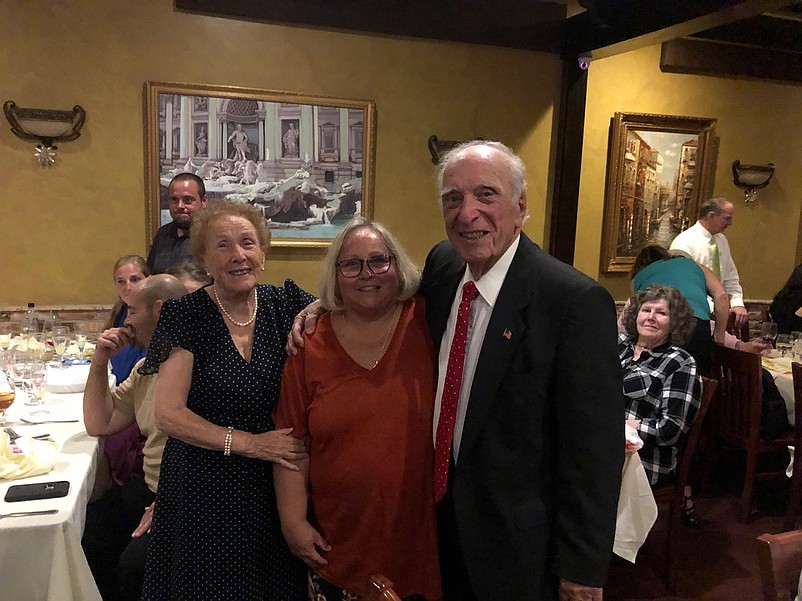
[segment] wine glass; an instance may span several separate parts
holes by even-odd
[[[790,353],[792,346],[791,336],[786,334],[781,334],[777,336],[776,343],[776,347],[782,357],[785,357],[787,353]]]
[[[69,344],[69,329],[63,326],[58,326],[53,328],[53,338],[55,351],[59,356],[59,368],[63,369],[66,368],[64,361],[64,355]]]
[[[79,358],[82,359],[84,358],[84,350],[87,340],[87,334],[76,333],[76,345],[79,351]]]
[[[23,388],[26,376],[29,372],[30,361],[27,351],[24,351],[17,347],[15,347],[12,353],[8,374],[10,378],[10,382],[15,386],[19,388]]]
[[[3,383],[0,387],[0,428],[7,425],[5,414],[8,408],[13,404],[16,395],[14,390],[9,383]]]
[[[791,331],[790,335],[791,343],[791,355],[792,361],[800,361],[800,354],[802,354],[802,332],[798,331]]]
[[[12,336],[12,327],[10,322],[0,322],[0,369],[4,369],[7,358],[7,352],[10,348]]]
[[[761,338],[770,343],[774,341],[778,334],[778,325],[774,322],[764,322],[761,324],[760,337]]]
[[[24,405],[35,406],[41,405],[44,396],[47,379],[47,371],[45,363],[38,360],[30,363],[29,374],[29,378],[25,380],[28,399]]]

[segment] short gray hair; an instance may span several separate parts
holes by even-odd
[[[517,203],[521,196],[526,190],[526,168],[521,158],[509,147],[501,142],[480,140],[472,140],[458,145],[447,152],[441,157],[437,167],[436,176],[438,194],[442,196],[443,188],[443,178],[445,170],[454,160],[458,158],[469,148],[482,146],[496,150],[503,154],[510,169],[511,175],[510,183],[513,203]]]
[[[399,287],[397,300],[404,301],[410,298],[417,292],[420,281],[420,270],[411,259],[401,244],[389,231],[386,227],[377,222],[369,220],[361,216],[356,216],[345,225],[334,239],[323,261],[323,269],[320,282],[320,300],[324,308],[328,310],[340,310],[344,307],[338,283],[336,264],[343,245],[350,234],[359,229],[366,228],[378,234],[386,245],[389,253],[395,257],[396,271]]]
[[[720,214],[726,204],[731,204],[727,198],[723,197],[715,197],[706,201],[701,205],[700,212],[700,217],[705,217],[709,213]]]

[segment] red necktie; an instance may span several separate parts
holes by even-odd
[[[455,330],[450,350],[443,390],[435,444],[435,496],[438,503],[446,493],[450,455],[465,358],[467,333],[470,317],[470,305],[479,293],[473,281],[467,281],[463,287],[462,298],[458,310]]]

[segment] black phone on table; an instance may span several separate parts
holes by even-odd
[[[10,486],[4,498],[5,502],[14,502],[56,498],[65,497],[69,493],[70,483],[67,481],[56,481],[54,482],[48,482]]]

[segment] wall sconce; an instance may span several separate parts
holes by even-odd
[[[739,160],[735,160],[732,165],[733,180],[735,185],[739,188],[744,190],[746,204],[757,200],[758,190],[765,188],[769,183],[773,175],[775,167],[773,163],[769,163],[765,165],[751,165],[741,164]]]
[[[3,110],[6,117],[11,126],[11,131],[20,139],[26,140],[41,141],[36,147],[34,155],[42,167],[54,164],[56,147],[53,142],[65,142],[77,139],[86,119],[86,112],[81,106],[75,105],[71,111],[17,107],[13,101],[9,100],[4,103]]]

